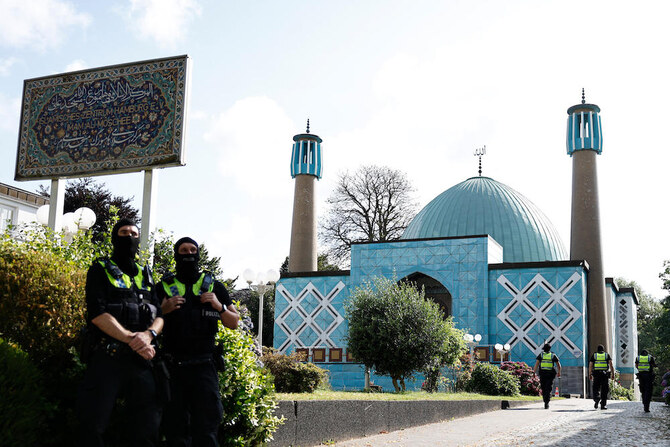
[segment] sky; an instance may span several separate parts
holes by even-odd
[[[323,139],[324,176],[317,184],[317,212],[320,218],[339,173],[369,163],[403,170],[415,188],[420,208],[446,189],[478,173],[474,149],[486,145],[482,174],[514,188],[535,203],[553,222],[568,249],[570,236],[571,162],[565,148],[566,110],[581,101],[581,88],[585,88],[587,101],[601,107],[604,148],[597,160],[605,276],[636,280],[651,296],[665,297],[658,275],[670,253],[668,230],[670,207],[665,204],[670,156],[664,136],[669,121],[670,79],[668,55],[670,3],[662,1],[446,1],[410,0],[308,1],[120,0],[116,1],[0,0],[0,182],[34,192],[45,181],[14,182],[21,95],[24,80],[69,71],[188,54],[192,68],[185,142],[186,166],[157,170],[156,225],[178,238],[187,235],[206,244],[212,255],[220,256],[225,278],[239,276],[247,267],[257,271],[279,268],[289,251],[294,182],[290,175],[292,135],[303,133],[309,117],[312,131]],[[141,208],[143,177],[140,173],[96,177],[117,195],[134,196],[136,207]]]

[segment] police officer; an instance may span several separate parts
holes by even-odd
[[[199,271],[199,248],[197,242],[185,236],[176,242],[174,248],[176,275],[170,274],[163,278],[158,288],[158,294],[165,318],[163,348],[169,360],[171,395],[171,401],[166,405],[162,428],[169,446],[217,446],[217,431],[222,418],[222,412],[215,358],[221,354],[216,352],[215,337],[218,331],[219,319],[227,327],[233,329],[237,327],[239,316],[223,284],[213,279],[211,273]]]
[[[594,402],[594,408],[597,409],[599,402],[602,410],[606,410],[607,399],[609,391],[609,379],[610,375],[614,378],[614,370],[611,357],[604,349],[604,345],[598,345],[597,352],[590,357],[589,368],[589,378],[593,381],[592,388],[592,394]]]
[[[638,370],[639,385],[644,409],[644,412],[650,412],[650,403],[652,395],[653,387],[654,373],[653,369],[656,365],[654,357],[649,354],[647,350],[642,350],[635,360],[635,365]]]
[[[534,368],[534,372],[537,376],[539,369],[539,374],[544,404],[544,408],[548,410],[552,391],[554,379],[557,375],[560,379],[561,373],[561,365],[557,356],[551,352],[551,345],[547,343],[543,347],[543,351],[537,356]],[[557,370],[553,367],[557,365]]]
[[[125,434],[133,446],[156,446],[160,421],[160,406],[157,399],[153,369],[151,361],[155,354],[153,340],[161,332],[163,325],[160,306],[155,293],[149,268],[140,266],[135,260],[139,245],[139,231],[137,225],[129,219],[121,219],[112,229],[113,252],[111,258],[97,258],[88,271],[86,286],[87,324],[88,336],[91,341],[92,351],[78,396],[77,404],[81,427],[81,446],[102,446],[104,433],[107,427],[117,397],[124,397],[129,414],[124,425]]]

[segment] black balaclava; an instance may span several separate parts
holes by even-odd
[[[199,247],[196,241],[189,237],[183,237],[176,242],[174,246],[174,253],[176,268],[176,275],[178,280],[183,283],[193,283],[198,280],[199,270],[198,266],[200,257]],[[198,249],[197,253],[193,254],[179,254],[177,249],[184,243],[190,243],[196,246]]]
[[[121,218],[114,226],[112,232],[111,240],[113,248],[112,259],[119,267],[124,272],[133,276],[137,274],[137,268],[135,264],[135,258],[138,252],[139,246],[139,238],[135,238],[131,236],[119,236],[118,232],[121,227],[129,225],[137,226],[135,222],[126,218]]]

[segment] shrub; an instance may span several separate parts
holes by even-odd
[[[296,353],[289,355],[281,354],[265,348],[262,360],[274,377],[275,388],[277,392],[296,393],[313,392],[321,385],[327,383],[328,374],[325,370],[312,363],[301,362]]]
[[[49,251],[35,251],[24,245],[3,241],[0,246],[0,333],[17,343],[38,365],[44,362],[50,363],[55,360],[57,364],[48,367],[62,367],[61,360],[72,358],[67,351],[74,343],[84,322],[84,288],[86,273],[84,269],[78,267]]]
[[[488,363],[477,363],[474,368],[470,379],[465,389],[471,392],[477,392],[490,395],[519,395],[520,386],[518,378],[507,371],[502,370],[496,366]]]
[[[500,367],[501,370],[510,372],[513,375],[519,379],[520,387],[520,392],[522,395],[537,396],[541,394],[540,380],[534,373],[532,368],[524,362],[503,362]]]
[[[41,374],[25,353],[19,347],[0,338],[0,388],[2,395],[0,402],[0,432],[2,436],[2,445],[8,447],[37,445],[42,435],[38,428],[43,426],[47,409],[46,402],[43,396],[43,384],[41,380]]]
[[[75,428],[74,403],[83,368],[75,359],[72,347],[78,344],[80,329],[84,324],[86,263],[90,262],[91,253],[85,253],[90,247],[90,238],[84,235],[76,236],[71,244],[62,244],[58,235],[36,228],[24,227],[12,233],[22,239],[11,239],[8,232],[0,234],[0,333],[17,344],[29,357],[42,374],[44,386],[44,396],[52,409],[40,433],[42,445],[63,445],[70,441]]]
[[[474,368],[474,363],[470,354],[466,353],[460,358],[460,364],[453,367],[452,369],[456,377],[454,388],[457,391],[466,391],[469,382]]]
[[[222,399],[224,414],[220,431],[220,443],[221,447],[232,446],[255,446],[267,442],[272,439],[272,435],[282,420],[274,415],[274,410],[277,405],[274,399],[274,391],[270,375],[257,363],[258,359],[253,350],[254,341],[249,334],[241,330],[234,330],[226,329],[219,322],[219,331],[216,339],[224,344],[225,371],[219,373],[219,382]]]
[[[610,378],[609,381],[611,399],[616,400],[626,400],[630,401],[634,400],[634,383],[628,388],[623,387],[620,382],[620,375],[618,370],[615,370],[614,378]]]
[[[399,283],[392,279],[377,277],[372,284],[365,284],[354,291],[349,302],[345,304],[349,329],[347,337],[349,352],[367,367],[375,370],[377,374],[391,376],[396,391],[405,390],[404,379],[411,376],[413,372],[434,369],[436,365],[454,365],[465,348],[462,332],[455,328],[451,319],[445,319],[437,303],[425,298],[424,292],[418,290],[410,283],[404,281]]]

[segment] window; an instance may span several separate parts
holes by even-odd
[[[0,231],[5,231],[10,224],[11,226],[14,212],[12,208],[7,207],[3,205],[0,205]]]

